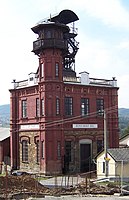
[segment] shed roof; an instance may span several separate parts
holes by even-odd
[[[129,148],[110,148],[112,149],[108,149],[107,151],[110,156],[116,161],[129,161]]]
[[[0,127],[0,141],[2,141],[9,137],[10,137],[10,128],[6,128]]]

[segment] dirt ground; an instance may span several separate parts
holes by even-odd
[[[70,186],[67,188],[56,187],[48,188],[40,184],[37,180],[32,177],[28,175],[24,175],[26,176],[12,176],[0,177],[0,200],[1,198],[3,199],[9,197],[15,199],[14,196],[22,194],[24,195],[33,196],[50,195],[58,196],[58,195],[77,194],[90,194],[111,194],[118,193],[121,191],[120,190],[119,186],[114,186],[111,184],[107,184],[103,186],[102,185],[98,185],[91,183],[90,184],[86,186],[86,182],[82,182],[75,187]]]

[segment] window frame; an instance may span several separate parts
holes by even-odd
[[[40,145],[39,140],[37,140],[36,145],[36,160],[39,165],[40,159]]]
[[[73,114],[73,97],[65,97],[65,116],[72,116]]]
[[[29,159],[28,155],[29,151],[28,153],[28,140],[22,140],[22,162],[28,162],[28,157]]]
[[[36,98],[36,117],[40,117],[40,102],[39,98]]]
[[[84,116],[88,115],[89,113],[89,98],[81,98],[81,115]]]
[[[105,173],[105,162],[103,162],[102,165],[103,165],[102,168],[102,173]]]
[[[23,99],[22,102],[22,118],[27,118],[27,99]]]
[[[43,79],[44,75],[44,63],[41,63],[41,76]]]
[[[41,115],[44,116],[45,114],[45,109],[44,102],[45,102],[43,97],[41,100]]]
[[[71,162],[72,160],[72,141],[65,141],[65,155],[67,160],[68,158],[67,162]]]
[[[101,152],[102,151],[104,147],[104,143],[103,140],[99,139],[97,139],[97,153]]]
[[[52,30],[46,30],[45,33],[45,39],[51,39],[52,37]]]
[[[104,106],[104,99],[98,99],[100,98],[96,99],[96,110],[98,115],[103,116]]]
[[[45,157],[45,153],[44,146],[45,142],[43,141],[45,140],[41,141],[41,158],[44,159]]]
[[[56,101],[56,115],[60,115],[60,100],[57,96]]]
[[[57,61],[55,64],[55,76],[58,77],[59,77],[59,63]]]
[[[61,142],[59,141],[57,141],[57,159],[60,160],[61,158]]]

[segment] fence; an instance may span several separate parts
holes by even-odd
[[[26,199],[26,198],[31,196],[36,197],[47,195],[52,195],[71,194],[75,194],[86,193],[84,194],[90,193],[89,189],[90,181],[89,174],[65,175],[58,176],[56,175],[52,177],[47,177],[42,174],[34,174],[18,176],[9,175],[7,172],[7,165],[6,168],[6,173],[5,177],[0,177],[1,178],[0,183],[0,197],[3,199],[23,199],[21,198]],[[83,192],[80,191],[81,186],[83,188]]]
[[[77,195],[96,194],[105,193],[109,194],[113,191],[112,188],[113,185],[111,185],[110,189],[105,187],[97,186],[94,184],[96,179],[94,175],[96,172],[94,171],[87,173],[72,175],[71,174],[58,176],[56,175],[51,177],[47,177],[42,174],[36,174],[17,176],[8,175],[7,170],[6,172],[6,176],[4,177],[0,177],[2,178],[0,181],[1,185],[3,185],[3,188],[0,188],[0,192],[2,200],[3,199],[25,199],[29,197],[33,197],[35,198],[39,197],[43,197],[46,195],[56,196],[65,195],[71,195],[75,194]],[[117,191],[120,192],[120,184],[119,179],[115,182],[115,186],[114,189],[117,185]]]

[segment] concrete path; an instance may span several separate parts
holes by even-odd
[[[61,176],[59,177],[47,178],[49,179],[38,181],[43,185],[49,187],[58,187],[56,186],[61,187],[66,187],[64,188],[71,186],[75,186],[81,182],[86,180],[85,179],[80,177],[81,176],[75,177],[73,177],[69,176],[71,177],[65,176]]]

